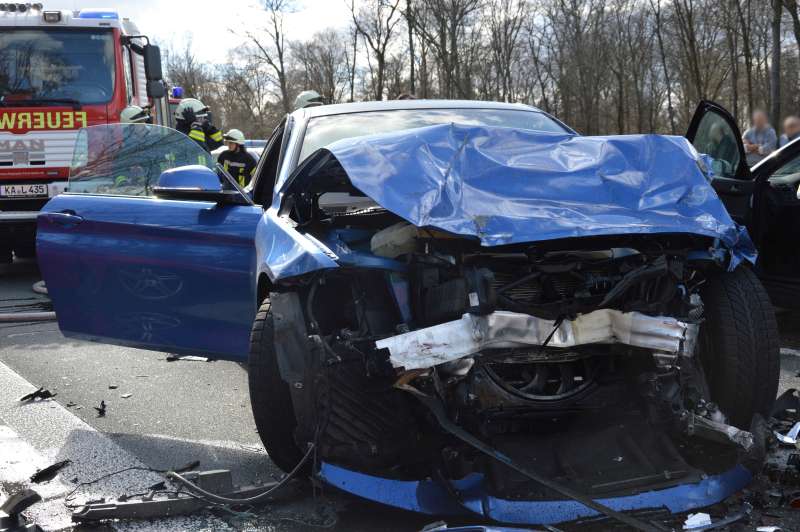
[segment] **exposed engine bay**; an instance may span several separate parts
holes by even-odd
[[[297,421],[296,441],[316,443],[320,459],[359,471],[396,479],[437,478],[449,483],[476,473],[487,476],[493,494],[507,499],[552,498],[558,494],[480,453],[441,427],[419,396],[441,405],[451,421],[492,448],[593,497],[618,495],[688,482],[727,468],[755,445],[752,434],[730,425],[724,411],[712,402],[699,354],[704,316],[702,288],[707,276],[719,267],[712,262],[692,260],[690,251],[711,244],[696,236],[674,235],[577,239],[491,248],[439,231],[418,228],[395,219],[379,208],[330,213],[317,237],[341,255],[370,256],[371,268],[350,267],[315,273],[289,291],[271,293],[279,367],[290,388]],[[356,227],[365,222],[389,224],[377,232]],[[311,352],[299,353],[304,338],[310,338]]]

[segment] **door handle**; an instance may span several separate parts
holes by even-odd
[[[83,221],[83,217],[79,216],[72,211],[63,211],[61,212],[54,212],[42,213],[45,219],[54,224],[66,227],[74,227]]]

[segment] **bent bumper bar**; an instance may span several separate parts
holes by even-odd
[[[496,311],[485,316],[466,314],[460,319],[376,341],[376,348],[389,350],[391,363],[395,368],[423,369],[478,353],[486,349],[507,348],[542,345],[553,331],[556,322],[525,314],[506,311]],[[650,316],[637,312],[623,312],[611,309],[601,309],[579,316],[573,321],[563,321],[548,343],[550,347],[566,348],[580,345],[618,343],[673,354],[692,355],[700,326],[664,316]]]
[[[452,491],[431,479],[407,481],[382,478],[352,471],[338,466],[323,462],[318,475],[328,484],[363,498],[391,506],[421,513],[439,515],[476,515],[499,522],[530,525],[554,524],[599,515],[595,511],[574,500],[509,500],[493,497],[487,493],[483,476],[475,473],[451,483],[460,496],[458,501],[451,495]],[[617,511],[631,511],[666,507],[674,514],[708,506],[723,500],[747,486],[752,479],[751,473],[740,464],[723,473],[707,477],[699,482],[682,484],[668,488],[597,500]]]

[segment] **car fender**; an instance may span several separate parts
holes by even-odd
[[[297,231],[289,217],[281,217],[273,207],[265,212],[257,228],[255,241],[258,270],[258,278],[262,273],[266,274],[272,283],[324,269],[337,268],[337,256],[321,242]]]

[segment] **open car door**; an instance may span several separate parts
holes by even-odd
[[[734,219],[745,225],[759,252],[756,271],[775,305],[796,309],[800,308],[800,254],[796,250],[800,239],[800,201],[797,196],[800,183],[800,141],[793,142],[776,151],[750,169],[747,164],[741,135],[732,116],[721,105],[708,101],[701,101],[691,122],[686,136],[699,152],[712,158],[712,185]]]
[[[711,159],[712,185],[723,202],[732,218],[739,223],[748,225],[751,220],[751,199],[755,190],[756,183],[748,166],[740,131],[734,119],[727,110],[718,104],[704,100],[699,103],[685,136],[700,153],[708,155]]]
[[[250,330],[255,313],[255,265],[254,232],[263,213],[213,162],[210,155],[188,137],[172,129],[142,124],[116,124],[84,128],[78,135],[67,193],[50,200],[38,217],[37,249],[40,267],[54,305],[62,332],[67,336],[163,351],[240,359],[247,355]]]

